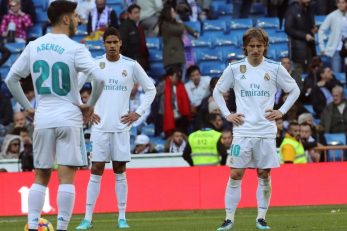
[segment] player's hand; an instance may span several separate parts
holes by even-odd
[[[121,118],[121,122],[124,124],[128,124],[126,125],[129,126],[134,122],[140,118],[140,115],[135,112],[131,112],[127,114],[122,116]]]
[[[26,109],[25,111],[27,118],[28,116],[30,120],[33,121],[34,121],[35,111],[35,109],[33,108],[28,108],[30,109]]]
[[[238,113],[234,113],[236,114],[230,114],[230,115],[226,117],[226,120],[233,123],[234,125],[238,126],[243,124],[244,122],[244,116],[245,118],[244,114]]]
[[[100,116],[94,113],[91,115],[90,121],[88,121],[92,124],[99,124],[101,120]]]
[[[90,106],[86,104],[82,104],[78,105],[78,106],[82,113],[83,118],[83,122],[86,124],[92,121],[92,117],[94,113],[93,114],[94,110],[94,107]]]
[[[265,118],[271,121],[273,121],[277,119],[279,119],[283,117],[283,113],[282,112],[278,110],[269,109],[264,112],[268,113],[265,115]]]

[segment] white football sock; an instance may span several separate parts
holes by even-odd
[[[115,174],[116,180],[116,190],[115,188],[117,199],[119,212],[118,219],[125,219],[125,215],[127,199],[128,188],[127,184],[126,173],[124,172],[120,174]]]
[[[237,207],[239,202],[241,198],[241,180],[235,180],[231,178],[229,178],[229,180],[227,184],[225,196],[225,204],[226,216],[226,220],[230,220],[233,222],[234,222],[234,218]]]
[[[42,209],[43,209],[45,198],[46,186],[41,185],[37,184],[34,183],[31,187],[29,192],[28,201],[28,229],[38,229],[38,225],[41,214]]]
[[[92,221],[93,212],[96,202],[97,199],[99,195],[100,189],[101,180],[102,176],[98,175],[91,174],[90,177],[87,189],[86,209],[85,218],[86,220],[91,221]]]
[[[58,211],[57,220],[57,230],[67,230],[68,225],[71,217],[74,205],[75,199],[75,186],[72,184],[60,184],[58,189],[57,200]]]
[[[256,220],[261,219],[265,219],[266,215],[268,209],[271,196],[271,181],[270,177],[266,179],[258,178],[258,186],[256,194],[258,207],[258,214]]]

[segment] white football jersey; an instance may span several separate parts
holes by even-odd
[[[118,132],[130,130],[130,127],[125,124],[121,123],[121,117],[129,113],[130,101],[130,95],[135,83],[139,83],[145,92],[143,103],[137,108],[136,112],[140,115],[144,114],[145,112],[150,106],[156,94],[156,90],[152,80],[148,76],[141,66],[136,61],[122,55],[120,55],[119,61],[108,61],[105,54],[95,59],[95,61],[102,71],[105,82],[104,90],[103,91],[95,106],[94,112],[101,117],[101,123],[93,125],[92,130],[107,132]],[[81,86],[87,78],[82,75],[80,79],[82,82]]]
[[[275,121],[270,121],[265,118],[265,111],[268,109],[273,109],[275,99],[275,95],[278,88],[283,89],[286,93],[297,87],[295,80],[291,77],[284,67],[280,63],[264,58],[261,64],[255,67],[250,64],[246,58],[230,64],[225,70],[217,83],[216,88],[222,92],[227,92],[230,88],[234,89],[236,97],[237,113],[241,113],[245,115],[243,124],[239,126],[234,126],[233,131],[235,137],[253,137],[276,138],[276,130],[277,132]],[[226,116],[231,113],[227,110],[223,110],[222,113]]]
[[[86,47],[70,39],[67,35],[61,34],[55,34],[49,33],[29,43],[12,67],[14,73],[25,79],[31,73],[37,102],[35,116],[35,128],[47,128],[67,126],[78,127],[82,127],[82,115],[78,105],[80,102],[77,74],[79,72],[83,72],[89,75],[98,68]]]

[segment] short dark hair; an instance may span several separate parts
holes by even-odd
[[[112,27],[108,27],[104,33],[103,36],[103,40],[105,43],[106,38],[111,35],[117,36],[120,40],[121,38],[120,34],[117,28],[110,26]]]
[[[77,6],[77,3],[75,2],[70,1],[66,0],[54,0],[49,6],[47,12],[48,17],[52,25],[53,26],[59,23],[60,20],[63,15],[73,13],[75,10]]]
[[[11,133],[11,134],[16,135],[20,135],[21,132],[24,132],[29,133],[28,129],[25,127],[17,127],[13,129]]]
[[[299,126],[299,125],[298,121],[294,120],[293,120],[289,122],[288,129],[289,129],[293,126]]]
[[[131,12],[135,9],[137,9],[141,10],[141,7],[140,6],[136,4],[134,4],[130,5],[127,9],[128,14],[129,13],[133,13]]]
[[[191,77],[189,76],[195,71],[199,71],[199,73],[201,73],[200,70],[199,66],[195,65],[191,65],[187,70],[187,77]]]

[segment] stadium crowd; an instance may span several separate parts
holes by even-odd
[[[347,26],[347,0],[332,1],[318,0],[265,0],[261,1],[243,0],[148,0],[144,1],[116,0],[78,0],[77,11],[80,17],[79,35],[73,40],[87,44],[93,56],[103,54],[102,34],[106,27],[113,26],[119,29],[123,41],[122,54],[136,60],[145,69],[155,82],[157,94],[150,110],[146,111],[131,129],[132,154],[157,153],[182,153],[185,160],[191,165],[206,164],[193,152],[198,150],[196,141],[205,131],[211,139],[206,148],[214,147],[213,154],[220,156],[220,161],[211,163],[225,165],[228,151],[231,147],[233,125],[225,120],[212,96],[213,90],[226,64],[244,58],[240,35],[250,27],[232,29],[230,21],[243,24],[242,19],[251,21],[253,26],[263,27],[257,20],[263,20],[263,25],[270,38],[269,58],[279,61],[296,81],[301,91],[301,97],[283,118],[276,121],[277,129],[276,143],[283,163],[301,163],[325,161],[324,155],[314,150],[317,146],[346,144],[347,122],[346,80]],[[22,43],[29,42],[50,29],[49,21],[44,15],[48,2],[36,0],[11,0],[1,1],[0,12],[1,51],[0,70],[1,77],[0,88],[0,159],[21,159],[23,172],[33,170],[32,145],[33,122],[13,99],[3,81],[11,65],[18,55]],[[143,99],[144,92],[139,85],[135,85],[130,96],[130,111],[136,111]],[[34,88],[30,78],[26,78],[21,84],[28,99],[35,108]],[[236,112],[235,95],[232,89],[224,97],[230,111]],[[91,91],[91,85],[85,84],[80,91],[82,103],[87,101]],[[279,108],[287,97],[285,92],[277,91],[275,108]],[[215,42],[219,37],[229,39],[218,48]],[[85,125],[85,139],[89,139],[90,125]],[[328,156],[328,160],[343,158],[341,154],[338,158]],[[267,28],[266,24],[275,24],[274,28]],[[279,35],[281,42],[272,42]],[[227,26],[220,30],[219,23]],[[224,57],[225,49],[228,53]]]

